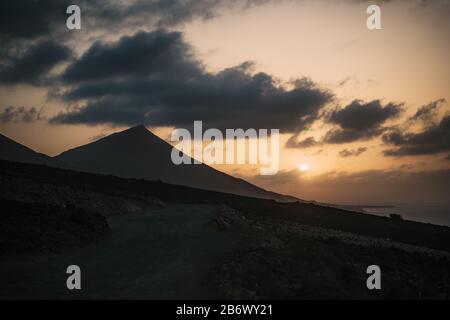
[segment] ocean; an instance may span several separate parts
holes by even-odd
[[[369,205],[364,205],[358,204],[366,213],[384,216],[389,216],[389,214],[400,214],[404,220],[409,220],[439,225],[450,226],[450,203],[401,203],[379,204],[371,204]]]

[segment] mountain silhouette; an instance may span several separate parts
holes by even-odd
[[[64,168],[67,167],[65,164],[58,160],[43,154],[35,152],[35,151],[5,136],[0,133],[0,159],[11,161],[27,163],[40,164],[49,166],[60,167]]]
[[[295,197],[286,196],[264,190],[243,180],[231,176],[203,164],[189,165],[174,165],[171,159],[172,146],[149,131],[142,124],[118,133],[110,135],[92,143],[66,151],[55,158],[83,171],[112,175],[129,178],[140,178],[150,180],[160,180],[166,183],[181,185],[207,190],[218,191],[235,194],[259,198],[274,199],[280,201],[298,201]]]

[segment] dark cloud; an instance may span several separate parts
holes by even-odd
[[[0,39],[4,41],[11,39],[36,39],[42,36],[60,34],[65,32],[66,9],[69,5],[74,4],[80,6],[82,10],[83,24],[87,26],[86,31],[112,30],[118,28],[142,26],[144,24],[153,27],[171,27],[197,19],[208,19],[218,16],[224,9],[231,8],[244,9],[269,3],[281,3],[281,0],[130,0],[126,1],[120,0],[1,0],[0,5]],[[449,11],[450,7],[446,1],[438,0],[421,1],[421,3],[438,8],[442,11]]]
[[[342,157],[354,157],[358,156],[367,151],[367,148],[365,147],[359,147],[361,148],[353,149],[345,149],[339,152],[339,155]]]
[[[399,130],[392,130],[383,136],[383,140],[386,144],[394,146],[398,148],[387,150],[383,153],[387,156],[398,156],[419,155],[436,154],[450,151],[450,115],[446,115],[439,123],[433,125],[418,133],[404,133]]]
[[[367,103],[359,100],[354,100],[354,101],[342,109],[333,111],[328,115],[327,122],[338,125],[343,129],[346,129],[358,131],[363,131],[369,129],[379,128],[385,121],[398,115],[401,111],[402,104],[390,103],[384,106],[383,106],[379,100],[375,100]]]
[[[262,72],[256,73],[252,72],[253,63],[248,62],[213,74],[206,71],[202,64],[195,59],[191,48],[183,39],[181,33],[159,30],[152,32],[140,32],[132,36],[121,38],[118,42],[111,44],[97,42],[78,60],[68,67],[62,76],[62,81],[70,86],[70,90],[64,95],[64,99],[71,104],[87,101],[82,107],[54,118],[51,122],[92,124],[105,123],[127,125],[141,123],[151,126],[163,126],[163,125],[188,127],[196,120],[204,120],[205,126],[219,128],[277,128],[284,132],[296,132],[306,127],[318,118],[320,110],[332,99],[332,94],[319,88],[311,80],[303,79],[296,80],[292,89],[283,88],[272,76]]]
[[[378,100],[374,100],[370,102],[364,102],[360,100],[355,100],[341,109],[336,109],[319,116],[323,118],[325,123],[333,125],[333,128],[327,131],[323,138],[317,142],[312,136],[300,141],[297,140],[298,134],[293,135],[286,143],[286,147],[291,148],[307,148],[325,144],[340,144],[349,143],[362,140],[368,140],[382,135],[388,128],[384,126],[387,121],[396,118],[403,111],[403,104],[389,103],[384,105]]]
[[[125,36],[115,43],[111,44],[96,42],[87,50],[80,59],[68,67],[62,76],[63,82],[70,83],[89,81],[98,81],[110,79],[133,78],[146,79],[150,77],[172,79],[181,77],[183,79],[202,76],[204,71],[200,63],[194,59],[190,46],[182,40],[182,34],[178,32],[166,32],[161,30],[149,33],[140,32],[132,36]],[[83,93],[78,92],[83,98]],[[84,96],[89,97],[87,92]]]
[[[211,19],[221,14],[225,9],[232,8],[240,10],[269,3],[281,3],[281,0],[130,0],[126,1],[120,0],[1,0],[0,5],[0,40],[3,44],[20,42],[39,39],[44,36],[58,37],[60,39],[70,37],[74,34],[66,30],[65,22],[67,17],[66,8],[72,4],[80,6],[82,10],[82,18],[83,32],[86,33],[103,31],[110,32],[132,28],[146,26],[150,28],[161,27],[172,27],[198,19]],[[450,12],[450,5],[442,0],[420,1],[427,4],[421,7],[433,7],[438,8],[439,12]]]
[[[168,27],[191,21],[195,19],[210,19],[215,17],[220,14],[221,9],[234,7],[241,9],[259,5],[270,2],[272,0],[155,0],[151,1],[145,0],[135,0],[127,3],[115,1],[114,5],[104,6],[104,10],[100,14],[98,18],[110,25],[119,23],[117,21],[132,20],[126,22],[135,25],[140,25],[145,19],[147,23],[151,21],[155,27]]]
[[[335,125],[336,127],[327,132],[323,140],[324,143],[336,144],[353,142],[359,140],[365,140],[373,138],[380,135],[387,129],[383,127],[385,122],[398,116],[402,111],[402,104],[390,103],[383,106],[379,100],[374,100],[367,103],[359,100],[355,100],[342,109],[331,111],[326,118],[326,122]]]
[[[349,143],[361,140],[369,140],[378,136],[382,134],[385,129],[383,128],[377,128],[358,131],[359,130],[343,129],[337,129],[335,128],[328,131],[325,135],[323,139],[323,143],[334,144],[340,144]]]
[[[313,147],[319,144],[315,139],[314,137],[308,137],[300,141],[297,141],[298,134],[295,134],[288,139],[285,146],[288,148],[308,148]]]
[[[145,25],[151,27],[159,26],[170,27],[196,19],[207,19],[217,16],[223,8],[228,7],[245,8],[269,2],[262,0],[133,0],[128,1],[116,0],[1,0],[0,5],[0,42],[5,43],[16,43],[23,41],[35,40],[44,36],[59,37],[65,38],[73,34],[66,29],[66,20],[68,16],[66,10],[69,5],[77,5],[81,8],[82,18],[82,25],[85,32],[110,31],[114,30]]]
[[[128,1],[116,0],[1,0],[0,6],[0,65],[10,66],[15,64],[17,57],[37,42],[53,40],[61,44],[69,43],[74,45],[85,40],[90,41],[90,35],[100,36],[104,34],[125,33],[135,28],[144,26],[149,29],[159,26],[172,27],[176,25],[196,19],[208,19],[219,15],[222,9],[226,7],[233,7],[242,9],[267,2],[263,0],[134,0]],[[82,31],[69,31],[66,26],[66,21],[68,17],[66,10],[69,5],[77,5],[81,8],[82,26]],[[21,78],[16,75],[7,74],[7,79],[1,82],[16,82],[12,79]],[[44,64],[49,61],[43,60],[42,71],[47,70]],[[40,68],[36,65],[34,69]]]
[[[2,0],[0,3],[0,39],[4,41],[26,39],[34,39],[51,34],[60,24],[65,28],[66,14],[66,9],[73,1],[55,0]]]
[[[65,11],[70,4],[77,4],[81,1],[57,0],[2,0],[0,3],[0,44],[0,65],[13,65],[19,56],[39,42],[52,41],[63,44],[74,34],[66,29],[66,20],[68,16]]]
[[[67,7],[72,4],[79,5],[86,17],[101,25],[122,24],[124,20],[152,15],[158,18],[160,24],[174,24],[189,20],[198,15],[205,17],[212,16],[217,7],[225,1],[195,0],[157,0],[151,1],[139,0],[135,1],[101,0],[31,0],[1,0],[0,5],[0,37],[4,38],[29,39],[50,34],[60,27],[64,28],[67,16],[66,11]]]
[[[19,107],[7,106],[0,114],[0,123],[5,124],[10,123],[14,123],[23,122],[28,123],[33,121],[42,119],[41,115],[37,109],[33,107],[31,108]]]
[[[31,84],[43,84],[49,76],[49,71],[58,64],[68,59],[71,55],[71,50],[65,46],[57,43],[51,40],[46,40],[36,44],[27,49],[23,54],[0,65],[0,84],[11,85],[22,83]]]
[[[429,125],[433,123],[437,116],[439,110],[442,105],[446,103],[446,99],[440,99],[433,101],[428,104],[421,107],[418,110],[410,119],[411,122],[420,122],[426,125]]]

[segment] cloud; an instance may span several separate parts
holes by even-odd
[[[139,32],[131,36],[127,36],[114,43],[95,42],[77,61],[72,63],[62,75],[61,80],[70,88],[63,97],[66,102],[73,104],[85,103],[82,107],[59,115],[52,120],[53,123],[92,124],[106,123],[110,124],[129,125],[140,123],[151,126],[167,126],[190,127],[194,120],[203,120],[205,127],[226,128],[278,128],[282,132],[297,132],[307,127],[319,117],[319,112],[333,97],[329,91],[320,88],[309,79],[298,79],[290,89],[281,86],[275,78],[264,72],[253,72],[253,64],[249,62],[214,73],[207,72],[202,64],[196,60],[190,45],[185,42],[181,33],[159,30],[151,32]]]
[[[340,144],[349,143],[362,140],[369,140],[378,136],[386,129],[382,128],[376,128],[374,129],[370,129],[362,131],[347,129],[332,129],[327,132],[323,140],[324,143],[333,144]]]
[[[384,105],[378,100],[374,100],[370,102],[364,102],[360,100],[355,100],[341,109],[336,109],[324,115],[324,121],[329,124],[335,126],[329,130],[320,141],[316,141],[314,138],[310,137],[302,141],[297,141],[297,135],[292,136],[285,145],[290,148],[306,148],[324,144],[338,144],[349,143],[361,140],[368,140],[379,136],[388,129],[383,126],[388,120],[396,118],[403,111],[403,104],[393,103],[391,102]]]
[[[0,3],[0,39],[4,41],[16,39],[35,39],[41,36],[48,35],[59,25],[65,26],[65,22],[67,17],[66,12],[67,6],[71,4],[71,1],[57,0],[41,0],[37,1],[21,0],[2,0]]]
[[[19,107],[7,106],[0,114],[0,123],[2,124],[23,122],[28,123],[33,121],[42,119],[41,115],[36,108],[32,107],[32,108]]]
[[[27,49],[24,53],[17,57],[8,61],[7,63],[0,64],[0,84],[11,85],[22,83],[33,84],[43,84],[49,76],[49,72],[58,64],[68,59],[71,55],[71,50],[65,46],[57,43],[52,40],[45,40],[34,45]]]
[[[12,68],[17,62],[17,57],[38,42],[51,40],[58,44],[76,46],[91,41],[92,37],[101,37],[105,35],[128,33],[137,28],[173,27],[197,19],[209,19],[217,16],[226,8],[239,8],[243,10],[249,7],[263,4],[267,2],[263,0],[134,0],[127,1],[116,0],[1,0],[0,4],[0,62],[0,66]],[[69,5],[78,5],[81,9],[82,32],[66,30],[66,22],[68,15],[65,11]],[[0,84],[14,84],[20,81],[29,84],[37,84],[35,80],[30,81],[25,77],[21,77],[12,70],[7,69]],[[51,61],[43,60],[42,67],[34,66],[34,70],[41,68],[42,72],[49,71],[45,64]]]
[[[9,38],[36,39],[41,36],[63,31],[65,27],[65,21],[67,17],[66,9],[70,4],[80,5],[83,15],[90,17],[83,23],[89,23],[89,27],[101,28],[108,30],[129,25],[138,26],[145,22],[152,27],[171,27],[197,19],[210,19],[216,17],[225,9],[231,8],[244,9],[271,3],[283,3],[279,0],[130,0],[126,1],[120,0],[2,0],[0,4],[0,39],[4,40]],[[450,6],[446,0],[419,1],[423,8],[431,6],[442,11],[450,12]],[[353,0],[347,0],[351,2],[358,2]]]
[[[450,151],[450,115],[447,115],[442,118],[440,122],[429,127],[418,133],[404,133],[399,130],[392,130],[383,136],[383,140],[386,144],[395,146],[398,148],[386,150],[383,155],[390,156],[394,156],[398,157],[412,155],[423,155],[436,154]]]
[[[154,0],[150,1],[142,0],[129,1],[109,0],[40,0],[36,1],[24,0],[2,0],[0,4],[0,37],[7,38],[34,38],[43,35],[48,35],[60,25],[64,28],[67,16],[66,9],[71,4],[79,5],[83,13],[86,13],[100,25],[121,24],[127,19],[154,16],[158,18],[160,24],[175,24],[189,20],[196,16],[205,17],[212,17],[217,8],[224,5],[227,1],[209,0]],[[238,1],[230,1],[235,3]]]
[[[342,87],[350,83],[359,84],[359,82],[357,78],[353,76],[349,76],[343,79],[344,80],[339,81],[337,85],[338,87]]]
[[[66,9],[71,4],[80,6],[82,13],[83,33],[92,33],[101,31],[112,32],[125,29],[146,26],[150,28],[161,27],[169,28],[198,19],[210,19],[218,16],[224,11],[231,8],[241,10],[270,3],[283,3],[279,0],[130,0],[126,1],[120,0],[1,0],[0,4],[0,43],[7,44],[40,39],[44,36],[58,37],[58,39],[71,37],[74,33],[68,33],[65,24],[67,18]],[[450,12],[450,6],[446,0],[432,0],[428,1],[420,1],[420,8],[432,7],[441,14]],[[347,0],[351,2],[358,2],[354,0]]]
[[[424,123],[422,124],[428,125],[432,124],[436,118],[439,110],[446,102],[447,101],[443,98],[430,102],[430,103],[419,108],[415,114],[409,119],[411,123],[419,122]]]
[[[415,172],[398,168],[390,170],[370,170],[358,172],[330,172],[312,177],[302,174],[297,170],[280,171],[276,176],[261,176],[243,177],[249,181],[269,190],[276,190],[281,193],[294,195],[302,199],[330,202],[372,203],[409,202],[413,199],[418,202],[443,202],[448,201],[448,191],[450,187],[450,170],[419,171]]]
[[[384,107],[378,99],[367,103],[359,100],[354,100],[353,102],[341,109],[332,111],[329,115],[327,121],[330,123],[338,125],[343,129],[362,131],[369,129],[378,128],[387,120],[397,116],[401,111],[402,104],[387,103]]]
[[[342,157],[350,157],[354,156],[354,157],[358,156],[367,151],[367,148],[365,147],[361,147],[357,149],[345,149],[339,152],[339,155]]]
[[[184,81],[188,78],[201,76],[204,72],[201,63],[196,61],[189,45],[183,41],[181,32],[167,32],[160,30],[152,33],[139,32],[132,36],[124,36],[118,42],[110,44],[97,41],[85,52],[81,58],[68,67],[62,76],[63,81],[68,84],[86,81],[98,81],[112,79],[130,78],[131,77],[145,79],[150,77],[167,78],[173,81],[180,76]],[[77,93],[83,97],[89,97],[89,93]],[[77,97],[75,92],[72,97]]]
[[[297,141],[298,134],[295,134],[288,139],[285,146],[288,148],[308,148],[316,146],[319,144],[315,139],[314,137],[308,137],[300,141]]]
[[[222,9],[232,7],[243,9],[268,2],[263,0],[131,0],[127,1],[117,0],[1,0],[0,4],[0,39],[2,43],[16,44],[21,41],[37,40],[43,37],[62,38],[69,37],[74,34],[67,31],[65,22],[67,18],[66,8],[70,5],[78,5],[81,9],[83,30],[85,32],[109,31],[145,25],[151,27],[171,27],[197,19],[209,19],[218,16]]]
[[[270,2],[270,0],[155,0],[151,1],[145,0],[137,0],[127,3],[116,1],[114,6],[105,6],[106,9],[101,13],[101,18],[111,24],[117,24],[119,17],[119,21],[132,20],[127,22],[137,25],[141,24],[142,20],[150,21],[157,27],[169,27],[197,19],[210,19],[219,15],[222,9],[234,7],[241,9],[259,5]]]
[[[359,100],[355,100],[342,109],[331,111],[324,120],[328,123],[337,126],[327,132],[323,140],[324,143],[334,144],[347,143],[362,140],[367,140],[378,136],[386,130],[383,126],[386,122],[398,116],[402,111],[403,105],[390,102],[383,106],[380,100],[374,100],[366,103]]]
[[[364,102],[360,100],[355,100],[341,109],[336,109],[322,114],[317,118],[323,118],[324,122],[333,126],[332,128],[328,130],[322,138],[317,142],[312,136],[300,141],[297,140],[299,134],[297,133],[290,137],[286,143],[286,147],[291,148],[308,148],[320,145],[329,144],[340,144],[349,143],[362,140],[368,140],[380,136],[389,129],[383,125],[388,121],[395,118],[403,111],[403,104],[390,102],[384,105],[379,100],[375,100],[368,102]]]

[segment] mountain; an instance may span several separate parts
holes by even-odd
[[[249,183],[244,180],[233,177],[212,168],[204,164],[190,165],[173,165],[171,158],[172,146],[149,131],[144,126],[140,125],[121,132],[110,135],[95,142],[66,151],[55,158],[84,171],[112,175],[129,178],[140,178],[150,180],[160,180],[166,183],[181,185],[207,190],[217,191],[259,198],[274,199],[280,201],[295,201],[299,199],[267,191]]]
[[[67,167],[61,161],[40,153],[38,153],[29,148],[24,146],[5,136],[0,134],[0,159],[18,162],[31,163],[36,164],[40,164],[57,167]]]

